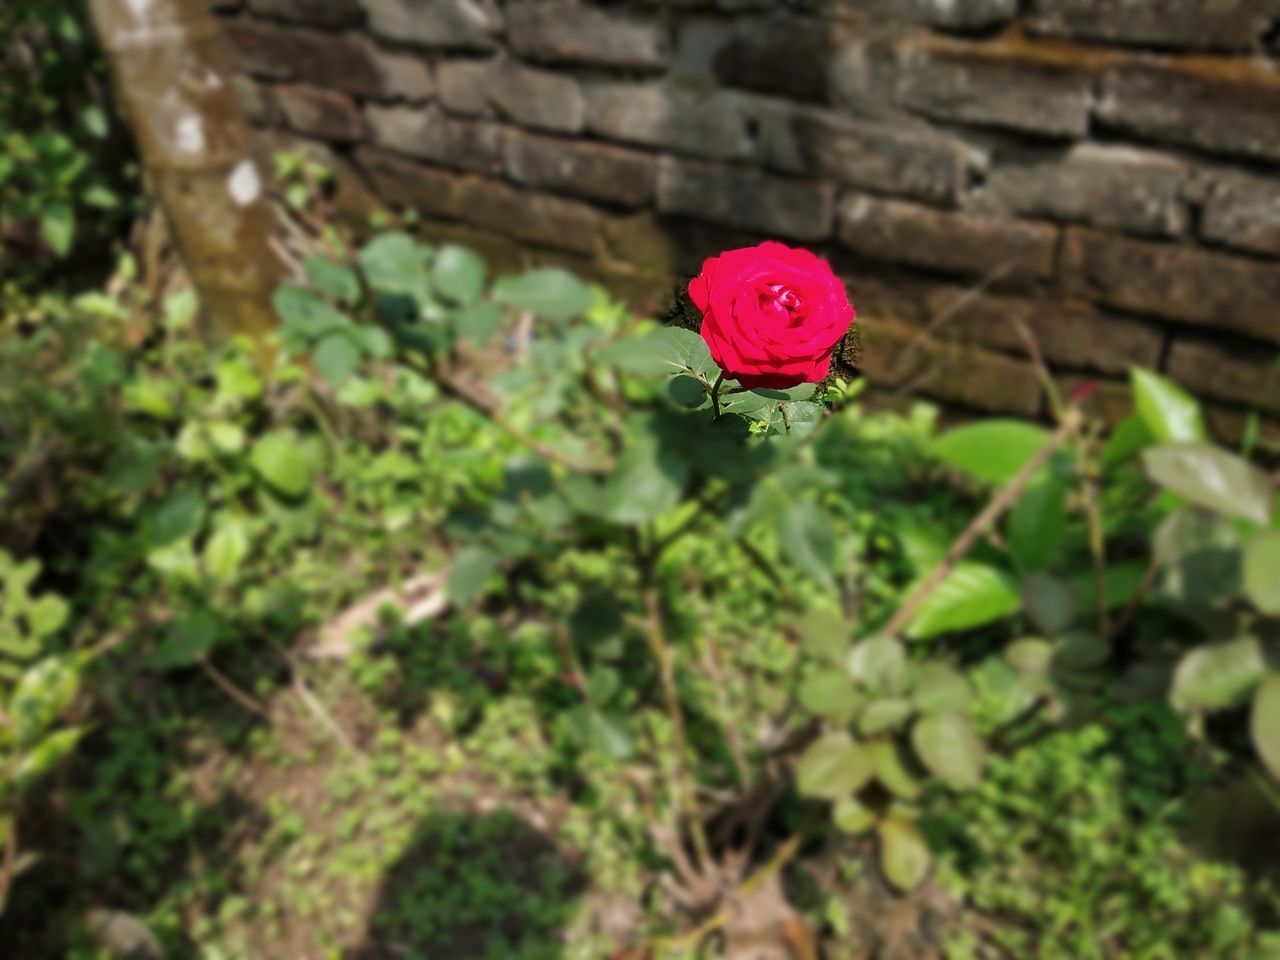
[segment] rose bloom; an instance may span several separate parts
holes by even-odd
[[[828,375],[833,350],[856,318],[843,283],[834,275],[828,263],[811,252],[768,241],[758,246],[728,251],[705,261],[698,276],[689,283],[688,293],[703,316],[701,331],[712,357],[728,377],[748,388],[784,388],[807,382],[819,382]]]

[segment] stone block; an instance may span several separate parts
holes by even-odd
[[[513,131],[509,131],[504,141],[505,168],[509,177],[520,184],[595,200],[622,207],[637,207],[652,203],[655,191],[657,162],[653,155],[617,147],[588,142],[578,142]]]
[[[1008,280],[1044,279],[1052,274],[1057,230],[1049,225],[963,212],[941,210],[896,200],[880,199],[862,195],[849,195],[840,204],[837,233],[841,242],[851,250],[874,259],[954,273],[978,276],[995,275]]]
[[[717,48],[708,52],[714,76],[720,83],[733,88],[778,95],[806,101],[827,102],[830,98],[829,64],[843,39],[832,22],[797,16],[782,11],[770,17],[738,19]]]
[[[1223,331],[1233,331],[1280,344],[1280,270],[1275,265],[1194,248],[1143,241],[1081,228],[1068,229],[1063,249],[1062,275],[1069,289],[1076,294],[1129,311],[1153,315]]]
[[[378,97],[384,94],[386,81],[378,60],[378,51],[368,39],[356,34],[327,34],[292,26],[286,27],[243,19],[225,22],[224,31],[229,40],[236,65],[245,72],[266,79],[289,81],[338,90],[359,96]]]
[[[1034,152],[994,167],[987,178],[984,196],[995,208],[1147,235],[1168,236],[1183,233],[1188,219],[1182,196],[1190,174],[1184,164],[1169,157],[1136,149],[1084,143],[1063,151]]]
[[[1280,160],[1280,74],[1273,68],[1246,61],[1231,62],[1188,59],[1184,61],[1136,61],[1114,66],[1105,73],[1097,113],[1100,120],[1114,129],[1159,141],[1195,147],[1211,152]]]
[[[451,112],[475,116],[498,116],[523,126],[562,133],[579,133],[585,125],[587,109],[583,94],[576,80],[570,76],[527,67],[510,59],[499,58],[481,61],[460,61],[443,63],[436,69],[441,101]]]
[[[972,289],[949,286],[930,288],[924,298],[928,317],[947,317],[939,329],[939,336],[958,338],[1024,356],[1028,350],[1018,325],[1025,327],[1050,365],[1124,375],[1133,364],[1154,368],[1159,363],[1164,337],[1161,327],[1139,320],[1103,314],[1085,301],[1049,300],[989,294],[974,296]]]
[[[1018,11],[1018,0],[935,0],[872,0],[871,7],[874,12],[883,16],[892,16],[913,22],[927,23],[940,28],[962,32],[989,30],[1010,22]]]
[[[1078,400],[1083,411],[1090,420],[1099,421],[1108,427],[1114,427],[1134,412],[1134,407],[1131,387],[1126,380],[1110,380],[1072,374],[1059,374],[1052,377],[1059,394],[1066,401],[1078,393],[1083,398]]]
[[[1089,41],[1175,49],[1249,50],[1266,31],[1271,21],[1280,15],[1280,4],[1273,0],[1108,0],[1032,0],[1029,28],[1037,33]]]
[[[1237,409],[1208,405],[1203,408],[1210,435],[1220,443],[1229,447],[1238,447],[1245,437],[1257,428],[1255,439],[1276,446],[1280,445],[1280,420],[1262,417],[1255,421],[1251,415]]]
[[[502,128],[490,122],[464,120],[446,116],[436,108],[386,107],[371,105],[365,108],[365,115],[375,144],[397,153],[430,161],[435,164],[456,169],[498,175],[503,171]]]
[[[494,116],[486,91],[492,66],[490,61],[460,60],[447,60],[439,63],[435,69],[437,92],[441,103],[451,112],[471,116]]]
[[[1280,180],[1234,174],[1214,175],[1209,180],[1200,225],[1201,234],[1214,242],[1265,255],[1280,256]]]
[[[340,93],[297,84],[286,84],[275,87],[274,95],[289,128],[298,133],[328,141],[353,142],[361,138],[364,132],[360,112],[350,97]]]
[[[1083,137],[1087,132],[1092,101],[1093,71],[1074,57],[1024,44],[1016,45],[1002,40],[981,44],[922,42],[905,45],[900,52],[896,89],[897,102],[912,110],[948,123],[964,123],[1005,128],[1057,137]]]
[[[435,86],[430,68],[427,62],[418,55],[395,53],[379,50],[375,59],[383,77],[382,99],[400,100],[412,103],[420,103],[428,100],[435,94]]]
[[[363,18],[363,10],[358,0],[246,0],[245,5],[250,12],[262,16],[301,23],[319,27],[336,28],[354,25]]]
[[[489,50],[496,46],[495,34],[502,29],[502,17],[495,0],[360,0],[367,12],[373,34],[390,41],[432,48],[470,50]]]
[[[635,69],[663,68],[667,64],[669,53],[666,31],[655,18],[638,19],[626,14],[566,0],[520,0],[506,6],[507,37],[512,49],[524,59],[546,63],[573,63]]]
[[[687,216],[747,231],[804,241],[818,241],[831,234],[834,192],[830,184],[778,178],[734,168],[664,157],[659,162],[657,187],[658,209],[663,213]]]
[[[499,181],[471,175],[463,175],[415,163],[372,148],[360,148],[356,153],[356,162],[367,177],[377,195],[391,204],[411,206],[427,216],[457,220],[532,244],[589,255],[596,254],[600,243],[601,215],[591,207],[575,201],[517,189]]]
[[[981,410],[1034,416],[1040,411],[1042,390],[1036,371],[1030,363],[963,343],[947,343],[929,336],[924,330],[895,320],[863,315],[860,319],[861,355],[859,368],[872,385],[907,390]]]
[[[1280,369],[1276,365],[1274,352],[1239,344],[1225,345],[1219,341],[1187,338],[1174,339],[1167,363],[1167,374],[1198,396],[1235,402],[1260,410],[1280,413]]]
[[[700,92],[679,86],[657,83],[596,82],[584,85],[588,129],[600,137],[717,159],[745,159],[753,153],[753,146],[739,99],[732,93],[721,91]]]

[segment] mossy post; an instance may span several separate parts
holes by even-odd
[[[260,334],[276,326],[269,299],[284,272],[283,262],[271,243],[275,226],[265,175],[252,156],[248,126],[231,87],[229,65],[219,24],[210,14],[205,0],[89,0],[90,13],[111,67],[119,102],[136,138],[149,183],[164,210],[201,304],[208,332],[217,338],[236,333]]]

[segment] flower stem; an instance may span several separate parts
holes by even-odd
[[[725,372],[721,370],[711,390],[710,394],[714,412],[714,419],[719,419],[722,413],[719,400],[720,390],[725,379]]]

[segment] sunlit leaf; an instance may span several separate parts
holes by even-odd
[[[1021,605],[1021,599],[1015,583],[1007,573],[993,566],[974,562],[961,562],[921,604],[907,632],[912,639],[925,639],[945,633],[970,629],[996,621],[1017,611]]]
[[[904,892],[912,891],[925,879],[931,866],[932,858],[927,842],[915,824],[909,820],[898,816],[890,816],[880,821],[877,826],[880,866],[886,878],[893,886]]]
[[[1258,687],[1254,695],[1250,718],[1250,731],[1254,746],[1264,766],[1273,778],[1280,781],[1280,673],[1271,673]]]
[[[1047,442],[1050,434],[1044,429],[1022,421],[993,419],[955,428],[936,438],[930,447],[932,453],[953,468],[988,483],[1001,484],[1008,482]]]
[[[483,291],[486,274],[485,262],[473,251],[461,246],[449,244],[438,248],[432,270],[432,279],[439,294],[444,298],[458,304],[466,305],[475,301]]]
[[[1260,612],[1272,616],[1280,616],[1280,530],[1263,530],[1252,537],[1246,545],[1244,555],[1243,582],[1244,590],[1249,599]]]
[[[973,788],[980,780],[985,761],[985,748],[966,716],[957,712],[943,712],[920,717],[913,726],[911,735],[912,745],[919,759],[931,773],[950,786],[961,789]]]
[[[833,800],[853,794],[869,780],[872,774],[871,756],[865,746],[856,742],[845,731],[834,731],[824,735],[809,746],[796,763],[796,785],[802,795]]]
[[[271,487],[290,497],[301,497],[309,490],[311,483],[311,467],[296,438],[289,434],[280,432],[272,432],[261,437],[254,446],[251,456],[252,465],[257,472]]]
[[[537,316],[557,321],[566,320],[585,313],[594,302],[591,291],[575,277],[563,269],[551,267],[534,270],[520,275],[500,278],[494,285],[493,294],[495,300],[517,309],[526,310]]]
[[[1206,437],[1206,430],[1203,416],[1197,400],[1172,381],[1147,369],[1135,367],[1131,370],[1131,381],[1138,415],[1158,443],[1203,441]]]
[[[447,585],[448,596],[456,604],[462,606],[468,604],[481,595],[482,591],[490,577],[498,570],[501,560],[500,555],[492,549],[481,546],[469,546],[460,552],[451,565]]]
[[[1244,519],[1263,525],[1270,523],[1273,492],[1266,474],[1242,458],[1209,443],[1168,443],[1146,450],[1143,455],[1143,463],[1149,477],[1157,484],[1192,503],[1227,515]]]
[[[360,293],[360,286],[357,274],[349,265],[338,263],[323,256],[313,255],[307,257],[303,262],[304,269],[311,282],[322,292],[348,305],[353,304],[358,300]]]
[[[1268,670],[1263,644],[1256,637],[1244,637],[1229,642],[1199,646],[1182,657],[1174,672],[1171,693],[1171,701],[1178,709],[1214,710],[1236,706],[1243,702]]]

